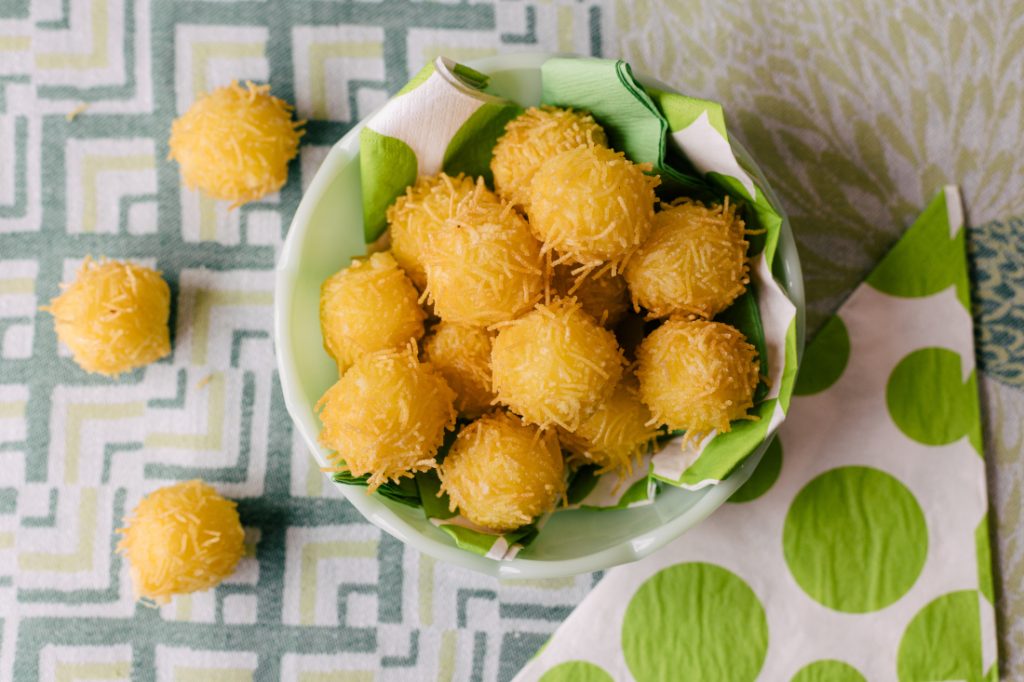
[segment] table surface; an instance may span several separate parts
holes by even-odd
[[[272,268],[297,201],[332,143],[437,53],[464,59],[508,51],[559,51],[619,58],[683,91],[724,102],[731,127],[759,161],[792,217],[808,285],[810,330],[842,301],[942,183],[958,183],[965,196],[973,261],[980,382],[985,418],[1004,677],[1024,677],[1024,535],[1020,529],[1024,483],[1024,158],[1018,152],[1024,121],[1024,5],[1013,0],[950,3],[898,1],[713,3],[666,0],[481,2],[152,2],[148,0],[4,0],[0,10],[0,679],[94,675],[197,679],[213,668],[225,679],[323,678],[328,671],[349,671],[349,679],[509,679],[600,578],[503,583],[433,562],[370,526],[326,483],[290,426],[274,368],[271,335]],[[279,194],[231,212],[182,188],[175,166],[165,160],[170,122],[201,92],[235,78],[267,81],[310,122],[289,183]],[[134,605],[125,564],[111,552],[120,517],[146,492],[166,483],[200,476],[237,499],[253,549],[236,576],[219,588],[157,610]],[[174,290],[172,357],[116,381],[85,375],[58,348],[49,316],[39,311],[87,254],[135,258],[161,268]]]

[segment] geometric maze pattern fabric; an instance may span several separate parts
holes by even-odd
[[[1018,527],[1024,496],[1022,327],[1024,215],[1024,158],[1016,147],[1024,120],[1024,91],[1019,86],[1024,6],[1015,0],[947,3],[927,14],[916,0],[854,0],[837,4],[783,0],[754,3],[682,3],[675,0],[360,1],[275,0],[0,0],[0,679],[510,679],[590,589],[597,576],[529,584],[502,583],[433,562],[369,526],[326,482],[293,432],[281,400],[270,337],[273,265],[298,199],[333,142],[439,53],[461,60],[506,51],[542,51],[620,57],[681,91],[726,103],[731,129],[750,146],[792,216],[807,279],[811,328],[816,327],[868,271],[936,185],[957,181],[965,193],[976,272],[975,304],[998,562],[1008,587],[999,592],[1001,667],[1009,677],[1024,677],[1024,537]],[[310,123],[282,192],[234,211],[184,189],[166,155],[170,122],[200,93],[236,78],[267,82]],[[142,495],[160,485],[199,476],[239,501],[251,551],[235,576],[215,590],[154,610],[133,604],[124,562],[113,553],[113,530]],[[172,288],[172,356],[116,381],[85,375],[57,344],[49,314],[39,312],[86,255],[129,258],[161,269]]]
[[[249,680],[508,679],[592,587],[594,577],[508,584],[436,564],[368,524],[326,480],[291,427],[275,370],[271,335],[273,271],[279,246],[303,190],[332,143],[440,51],[458,58],[507,49],[598,52],[604,15],[594,3],[450,6],[423,3],[215,2],[88,0],[0,3],[0,632],[0,679]],[[236,78],[268,82],[310,122],[289,183],[280,193],[233,211],[182,187],[176,165],[166,160],[169,125],[200,93]],[[250,551],[237,572],[218,588],[153,609],[134,603],[125,562],[114,553],[115,530],[142,495],[161,485],[198,477],[238,501]],[[57,343],[50,315],[40,311],[88,255],[132,259],[162,270],[173,291],[171,356],[115,380],[84,374]]]

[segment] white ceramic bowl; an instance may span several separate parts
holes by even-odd
[[[733,475],[719,485],[694,492],[665,486],[652,505],[617,511],[571,510],[553,515],[535,541],[511,560],[497,561],[457,548],[449,536],[428,522],[421,511],[367,493],[364,487],[338,485],[345,496],[369,521],[404,542],[433,557],[494,576],[524,578],[548,578],[570,576],[603,569],[642,558],[671,541],[710,514],[750,477],[768,445],[766,441]],[[302,198],[286,238],[276,272],[275,311],[276,354],[286,406],[307,445],[320,464],[327,466],[327,452],[316,443],[321,426],[312,406],[337,378],[337,368],[323,349],[318,316],[319,287],[322,281],[365,251],[362,228],[358,138],[362,121],[334,145]],[[467,64],[490,76],[493,87],[527,107],[540,103],[540,67],[552,54],[515,54],[472,61]],[[797,308],[798,347],[802,352],[804,331],[804,292],[798,256],[788,219],[784,218],[775,271]],[[764,177],[747,152],[734,139],[732,145],[740,162],[758,181],[776,207],[780,206]],[[640,75],[640,81],[668,90],[668,86]]]

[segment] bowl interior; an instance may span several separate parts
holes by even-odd
[[[320,425],[312,407],[337,377],[336,366],[323,349],[318,316],[320,282],[350,262],[352,257],[364,254],[358,151],[359,124],[334,146],[305,194],[293,220],[278,265],[275,305],[275,325],[278,361],[286,404],[307,445],[323,465],[328,454],[316,443]],[[553,515],[535,541],[514,559],[500,562],[457,549],[449,536],[431,524],[420,511],[365,492],[363,488],[341,485],[342,492],[369,520],[391,534],[434,557],[493,575],[525,577],[559,577],[602,569],[642,557],[678,536],[720,506],[752,473],[767,446],[765,442],[729,479],[714,487],[691,492],[666,485],[651,505],[616,511],[571,510]],[[506,55],[468,63],[492,78],[488,89],[528,106],[540,103],[540,65],[551,55]],[[788,291],[798,310],[798,345],[802,350],[804,297],[798,259],[789,224],[784,222],[775,274]],[[746,152],[733,141],[740,163],[767,188],[762,174]],[[668,86],[641,77],[641,81],[661,87]]]

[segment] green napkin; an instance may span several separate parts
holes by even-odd
[[[610,474],[596,479],[591,469],[577,472],[569,482],[569,497],[556,514],[576,508],[617,509],[650,503],[662,483],[696,490],[722,481],[784,421],[795,378],[797,343],[797,310],[773,276],[775,250],[782,227],[781,217],[737,158],[729,142],[720,104],[641,86],[626,63],[616,60],[553,58],[542,67],[543,103],[591,111],[609,134],[610,144],[637,162],[649,162],[662,177],[661,197],[666,200],[682,195],[721,201],[724,196],[747,207],[743,216],[755,234],[751,238],[751,284],[748,291],[717,318],[737,326],[758,349],[766,381],[759,387],[752,412],[758,420],[739,422],[730,433],[711,433],[700,441],[681,446],[682,434],[673,434],[656,453],[648,454],[627,481]],[[521,107],[488,87],[488,76],[442,58],[429,65],[367,122],[359,141],[367,243],[377,240],[385,228],[385,209],[419,174],[464,172],[490,179],[488,167],[491,151],[506,122],[521,112]],[[494,558],[509,558],[530,541],[545,519],[511,536],[498,537],[446,511],[446,504],[435,504],[436,475],[419,475],[416,490],[409,484],[384,486],[380,492],[394,500],[422,507],[435,524],[450,534],[459,546]],[[340,476],[340,482],[361,483]]]
[[[824,327],[807,350],[790,415],[754,476],[715,515],[651,557],[609,571],[516,681],[681,680],[901,681],[990,680],[998,679],[986,486],[960,198],[955,187],[941,191],[893,250]]]
[[[482,89],[487,83],[487,76],[439,56],[434,62],[428,64],[369,120],[360,134],[360,164],[363,200],[364,232],[367,244],[375,241],[386,228],[385,209],[421,175],[431,175],[443,171],[453,175],[462,172],[474,176],[483,176],[490,183],[490,152],[507,123],[522,111],[516,103],[485,93]]]

